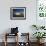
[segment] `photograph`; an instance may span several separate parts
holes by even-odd
[[[21,20],[26,19],[26,7],[11,7],[10,10],[10,19],[13,20]]]

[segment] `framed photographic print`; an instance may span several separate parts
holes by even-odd
[[[11,7],[10,10],[10,19],[13,20],[22,20],[26,19],[26,7]]]

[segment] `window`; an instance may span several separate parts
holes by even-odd
[[[41,19],[41,17],[44,18],[45,17],[46,19],[46,0],[37,0],[37,14]]]

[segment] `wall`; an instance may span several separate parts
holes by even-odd
[[[8,31],[11,32],[8,30],[7,29],[11,28],[11,27],[16,27],[16,26],[19,27],[19,32],[30,32],[30,36],[32,36],[32,32],[34,32],[34,31],[32,31],[31,26],[32,24],[36,24],[36,0],[0,0],[0,34],[3,34],[4,32],[8,32]],[[10,7],[26,7],[26,20],[10,20]],[[7,31],[6,30],[7,30]]]

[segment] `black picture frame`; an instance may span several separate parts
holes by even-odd
[[[26,7],[11,7],[10,10],[10,19],[13,20],[25,20],[26,18]]]

